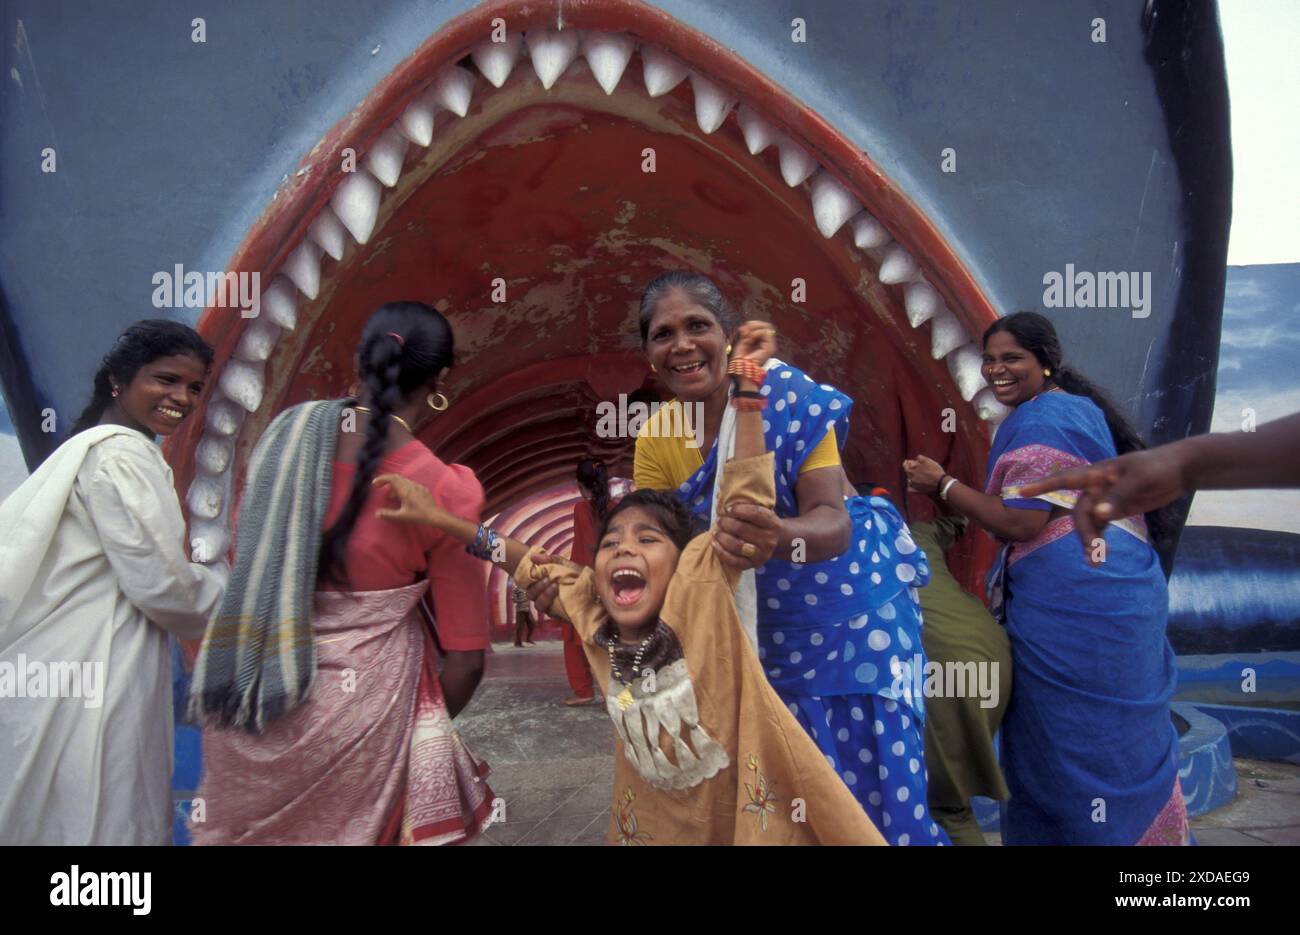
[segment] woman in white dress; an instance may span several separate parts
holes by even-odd
[[[0,844],[165,844],[170,840],[173,812],[170,789],[173,751],[173,719],[168,634],[197,640],[221,597],[228,572],[224,564],[206,566],[188,561],[183,519],[170,471],[154,439],[174,432],[198,406],[213,352],[195,331],[179,323],[157,320],[135,323],[118,339],[95,376],[94,395],[70,436],[0,508]]]

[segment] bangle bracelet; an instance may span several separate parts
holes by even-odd
[[[730,361],[727,371],[729,375],[745,378],[761,386],[766,376],[766,371],[762,365],[750,358],[737,358]]]
[[[941,486],[939,492],[940,499],[947,502],[949,492],[952,486],[958,482],[956,478],[949,476],[947,483]]]

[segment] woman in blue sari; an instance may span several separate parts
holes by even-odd
[[[963,484],[923,456],[904,464],[912,489],[933,494],[992,533],[1004,546],[989,579],[991,610],[1004,621],[1012,645],[1014,692],[1002,724],[1003,766],[1010,792],[1003,841],[1008,844],[1180,844],[1188,842],[1188,825],[1177,774],[1177,737],[1168,708],[1175,681],[1174,655],[1165,634],[1168,604],[1166,582],[1148,533],[1164,523],[1160,515],[1126,517],[1089,546],[1093,565],[1079,555],[1071,512],[1078,492],[1062,491],[1026,499],[1019,488],[1058,471],[1083,466],[1144,446],[1113,405],[1080,374],[1062,366],[1062,348],[1048,319],[1024,311],[995,322],[984,335],[984,375],[999,400],[1014,410],[998,429],[989,458],[985,493]]]
[[[714,544],[723,559],[753,569],[751,632],[770,682],[891,844],[947,844],[947,837],[929,815],[923,749],[924,704],[916,670],[924,667],[918,589],[929,580],[929,566],[896,508],[886,498],[853,496],[839,461],[853,400],[830,385],[820,384],[794,366],[773,359],[762,379],[764,430],[768,446],[776,455],[777,510],[741,506],[719,520]],[[650,283],[641,299],[640,328],[644,351],[675,399],[644,424],[637,440],[634,475],[638,488],[674,489],[706,526],[711,523],[718,464],[730,445],[728,338],[739,324],[715,283],[700,274],[671,272]]]

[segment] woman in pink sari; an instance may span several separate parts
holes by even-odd
[[[208,627],[195,671],[190,712],[204,723],[204,774],[190,822],[194,843],[428,844],[465,842],[487,823],[492,801],[484,766],[471,755],[450,723],[478,686],[489,639],[483,567],[447,536],[428,527],[396,528],[375,518],[383,497],[370,484],[376,474],[394,472],[427,486],[445,509],[478,523],[485,496],[469,468],[446,464],[416,439],[420,426],[448,404],[437,388],[453,356],[452,331],[444,317],[426,304],[402,302],[384,305],[370,317],[358,348],[360,398],[303,403],[276,417],[251,457],[240,515],[236,565],[220,614]],[[445,656],[440,674],[431,624]]]

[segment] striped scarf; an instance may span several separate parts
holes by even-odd
[[[239,518],[236,562],[218,615],[209,623],[195,664],[188,713],[192,721],[216,727],[240,727],[259,734],[269,721],[288,712],[307,698],[316,672],[316,657],[310,616],[323,526],[330,499],[333,461],[341,415],[347,399],[302,403],[283,412],[272,421],[250,458]]]

